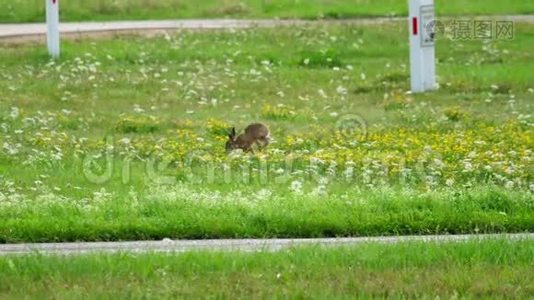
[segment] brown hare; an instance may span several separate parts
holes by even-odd
[[[241,149],[245,152],[254,152],[253,145],[256,144],[260,149],[265,147],[269,144],[270,138],[269,134],[269,130],[265,124],[259,123],[252,123],[245,128],[244,133],[237,136],[236,133],[235,127],[230,130],[232,131],[228,134],[229,139],[226,143],[225,147],[227,152],[237,149]]]

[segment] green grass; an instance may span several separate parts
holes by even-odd
[[[0,242],[92,241],[107,240],[145,240],[169,238],[195,239],[218,238],[313,237],[388,235],[420,234],[517,232],[530,231],[534,228],[534,199],[520,192],[511,192],[489,187],[480,187],[474,191],[438,191],[430,193],[404,192],[393,190],[371,190],[355,191],[350,189],[343,194],[325,196],[285,195],[283,191],[273,191],[275,196],[266,197],[247,189],[243,196],[236,193],[221,194],[199,188],[180,186],[151,189],[144,194],[134,196],[121,194],[97,200],[93,199],[80,200],[40,197],[9,207],[4,206],[0,214]]]
[[[534,231],[532,152],[534,78],[533,25],[516,24],[514,40],[466,41],[439,39],[437,49],[440,90],[432,93],[409,95],[408,51],[405,26],[396,23],[373,26],[328,25],[288,28],[184,32],[150,39],[134,36],[100,40],[65,41],[61,59],[50,62],[42,45],[0,45],[0,241],[112,240],[175,237],[245,237],[367,235],[381,234]],[[259,120],[269,125],[275,140],[267,149],[252,155],[227,155],[224,150],[225,134],[232,125],[242,130],[246,124]],[[357,114],[365,121],[368,135],[340,130],[337,123]],[[109,177],[105,170],[110,162]]]
[[[0,257],[0,297],[12,299],[27,298],[159,298],[294,298],[319,299],[326,298],[351,299],[355,297],[432,298],[447,298],[456,297],[464,299],[495,298],[529,298],[534,292],[534,275],[533,270],[534,241],[506,241],[497,240],[437,244],[431,243],[363,244],[358,246],[329,248],[313,247],[296,248],[278,252],[241,253],[237,252],[190,252],[182,254],[129,254],[66,256],[37,255]]]
[[[243,1],[233,0],[205,0],[200,2],[173,0],[124,0],[112,1],[97,0],[93,1],[64,1],[60,3],[62,20],[67,21],[125,20],[138,19],[165,19],[188,18],[303,18],[307,19],[328,18],[344,18],[378,16],[395,16],[406,15],[408,7],[407,1],[389,0],[314,0],[305,1],[285,0],[247,0]],[[495,0],[484,1],[480,0],[436,0],[436,7],[439,15],[484,15],[525,14],[534,13],[534,0],[515,0],[506,2]],[[5,8],[0,12],[0,22],[42,22],[44,17],[44,1],[36,0],[0,0],[0,5]]]

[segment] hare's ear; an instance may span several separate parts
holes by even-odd
[[[229,136],[229,138],[233,140],[235,138],[236,134],[235,127],[232,127],[228,136]]]

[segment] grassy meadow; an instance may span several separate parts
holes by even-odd
[[[407,1],[401,0],[309,0],[305,1],[295,0],[210,0],[197,1],[169,0],[117,0],[113,1],[95,0],[93,1],[60,1],[61,19],[65,21],[129,20],[136,19],[214,18],[270,18],[337,19],[359,17],[394,16],[406,15],[408,10]],[[514,0],[510,1],[488,0],[436,0],[437,15],[493,15],[516,14],[534,14],[534,0]],[[19,22],[43,22],[45,1],[39,0],[0,0],[0,5],[4,9],[0,10],[0,23]]]
[[[534,231],[534,116],[534,25],[515,23],[514,39],[456,40],[447,35],[437,41],[438,91],[414,95],[409,92],[408,34],[404,22],[377,25],[321,24],[300,27],[256,28],[244,30],[182,31],[149,38],[134,35],[63,41],[61,59],[50,61],[42,44],[0,44],[0,243],[173,239],[365,236],[380,235],[530,232]],[[61,256],[40,254],[0,256],[0,298],[296,298],[523,298],[534,296],[534,241],[497,239],[460,242],[378,244],[325,248],[313,245],[275,252],[99,253],[75,256]],[[194,5],[181,1],[61,1],[63,21],[92,20],[223,17],[240,18],[340,18],[406,14],[406,3],[399,1],[203,1]],[[534,1],[447,1],[437,1],[439,15],[533,13]],[[241,131],[247,124],[259,121],[269,125],[273,139],[268,148],[250,153],[225,153],[224,145],[231,126]],[[0,13],[0,22],[41,22],[43,1],[10,1]]]
[[[516,24],[514,40],[461,41],[444,38],[437,42],[439,91],[414,95],[409,93],[408,49],[404,22],[372,26],[332,25],[262,29],[182,32],[151,38],[124,36],[111,39],[64,41],[61,60],[49,60],[42,45],[0,45],[0,242],[242,237],[291,237],[532,231],[534,227],[533,137],[534,57],[534,25]],[[267,149],[250,154],[224,152],[224,145],[229,128],[235,125],[239,131],[255,120],[268,124],[274,140]]]
[[[478,241],[439,244],[413,243],[391,244],[364,244],[359,246],[330,248],[314,247],[294,248],[286,251],[250,253],[238,252],[191,252],[179,254],[148,253],[144,254],[124,253],[108,255],[54,256],[39,255],[0,257],[0,297],[12,299],[42,298],[63,299],[141,298],[145,299],[178,298],[300,298],[313,299],[334,298],[338,299],[369,298],[456,298],[469,299],[492,298],[530,298],[534,293],[534,276],[533,270],[534,241],[506,241],[497,239],[482,242]]]

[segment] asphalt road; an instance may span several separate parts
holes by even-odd
[[[60,31],[63,36],[72,37],[76,37],[90,35],[105,35],[123,33],[152,34],[175,30],[188,29],[192,30],[196,29],[200,30],[205,29],[223,29],[261,27],[287,26],[326,23],[371,24],[378,24],[386,22],[393,22],[405,20],[407,18],[399,17],[394,18],[361,18],[342,20],[323,20],[315,21],[293,20],[238,20],[232,19],[192,20],[158,20],[136,21],[92,22],[66,22],[60,23]],[[46,34],[46,25],[43,23],[23,23],[21,24],[0,24],[0,42],[12,42],[39,41],[43,40]],[[510,15],[508,16],[492,16],[488,17],[480,16],[475,18],[480,19],[506,20],[517,22],[525,22],[534,23],[534,15]],[[460,19],[465,19],[469,17],[457,17]]]
[[[363,243],[378,243],[423,242],[433,243],[446,242],[461,242],[475,240],[502,239],[513,240],[534,240],[534,233],[522,233],[520,234],[495,234],[473,235],[448,235],[414,236],[368,237],[340,238],[294,239],[231,239],[209,240],[174,240],[166,239],[159,241],[100,242],[52,243],[10,244],[0,244],[0,255],[16,255],[36,253],[70,255],[89,253],[139,252],[173,252],[177,253],[191,251],[242,251],[246,252],[261,251],[276,251],[298,246],[309,245],[332,246],[356,246]]]
[[[340,21],[314,21],[292,20],[246,20],[224,19],[202,20],[163,20],[129,21],[95,22],[66,22],[60,23],[60,32],[65,35],[97,34],[105,32],[109,33],[111,32],[115,33],[126,32],[132,33],[155,32],[186,29],[233,29],[261,27],[290,26],[312,24],[320,22],[339,23],[353,23],[362,24],[387,22],[400,19],[396,18],[363,18],[359,19]],[[10,39],[26,37],[27,38],[45,36],[47,28],[45,23],[24,23],[22,24],[0,24],[0,39]]]

